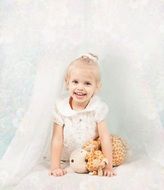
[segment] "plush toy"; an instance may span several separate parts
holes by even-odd
[[[70,158],[70,166],[73,171],[77,173],[88,173],[88,171],[86,167],[86,159],[85,159],[87,155],[87,151],[83,149],[79,148],[81,149],[77,149],[72,152]]]
[[[74,151],[72,153],[70,157],[70,166],[73,171],[77,173],[88,173],[92,175],[97,175],[102,176],[103,174],[103,170],[108,163],[108,161],[104,156],[101,150],[99,149],[101,148],[100,139],[98,138],[99,139],[89,141],[83,145],[82,149],[77,149]]]
[[[97,150],[93,151],[92,151],[88,153],[87,152],[86,160],[87,162],[86,167],[89,172],[89,174],[93,175],[97,175],[102,176],[103,174],[103,170],[108,163],[108,161],[104,156],[102,152],[103,151]]]
[[[99,138],[96,138],[98,139],[88,141],[88,142],[84,144],[82,148],[87,151],[87,153],[86,158],[85,158],[87,162],[86,167],[89,172],[89,174],[93,175],[97,175],[102,176],[103,174],[103,170],[108,163],[108,161],[104,156],[101,150],[100,151],[101,147],[101,143]]]
[[[85,150],[81,148],[82,149],[77,149],[73,151],[70,157],[70,166],[69,171],[71,167],[71,171],[72,170],[77,173],[88,173],[92,175],[98,175],[102,176],[103,174],[103,167],[104,169],[107,163],[108,165],[108,161],[104,156],[100,150],[96,150],[94,151],[88,152]]]
[[[78,149],[72,152],[70,159],[70,165],[74,172],[81,173],[85,173],[90,172],[90,174],[95,175],[103,175],[103,170],[108,163],[108,162],[107,158],[105,158],[101,150],[101,145],[100,140],[98,137],[97,139],[89,141],[83,145],[82,149]],[[123,163],[126,157],[127,153],[127,147],[125,142],[120,137],[112,135],[112,143],[113,151],[112,149],[113,162],[113,166],[118,166]]]
[[[127,153],[127,146],[125,142],[122,138],[114,135],[110,136],[112,137],[112,150],[113,162],[113,166],[118,166],[123,163],[126,157]],[[88,142],[83,145],[83,149],[88,151],[89,152],[97,150],[101,150],[101,146],[100,139],[98,138],[94,140],[92,140]]]

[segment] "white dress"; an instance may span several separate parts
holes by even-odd
[[[89,140],[94,139],[99,136],[98,135],[97,124],[98,123],[105,119],[106,116],[108,112],[108,107],[106,103],[101,100],[98,96],[93,96],[86,108],[84,110],[76,111],[71,109],[69,102],[69,97],[63,99],[56,102],[55,107],[53,114],[53,122],[56,123],[61,126],[64,127],[64,147],[62,156],[62,160],[68,160],[72,151],[80,147],[86,142]]]

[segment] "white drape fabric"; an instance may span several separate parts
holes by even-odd
[[[31,103],[27,112],[21,122],[20,126],[16,132],[15,136],[12,141],[3,157],[0,162],[0,179],[1,185],[6,184],[13,184],[18,183],[19,180],[28,173],[36,164],[42,160],[45,153],[49,151],[49,144],[51,139],[52,123],[52,114],[56,98],[60,93],[62,85],[61,84],[62,73],[59,66],[56,68],[54,63],[50,64],[46,62],[45,57],[40,64],[39,64],[34,86],[34,90],[32,98]]]

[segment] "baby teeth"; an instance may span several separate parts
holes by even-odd
[[[85,94],[79,93],[75,93],[78,95],[83,95]]]

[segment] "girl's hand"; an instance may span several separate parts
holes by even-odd
[[[103,174],[104,176],[113,177],[111,176],[116,176],[117,175],[115,171],[114,172],[113,168],[110,168],[106,167],[105,169],[104,167]]]
[[[50,171],[49,174],[49,175],[58,176],[62,176],[66,174],[67,172],[67,171],[61,168],[57,168],[55,169]]]

